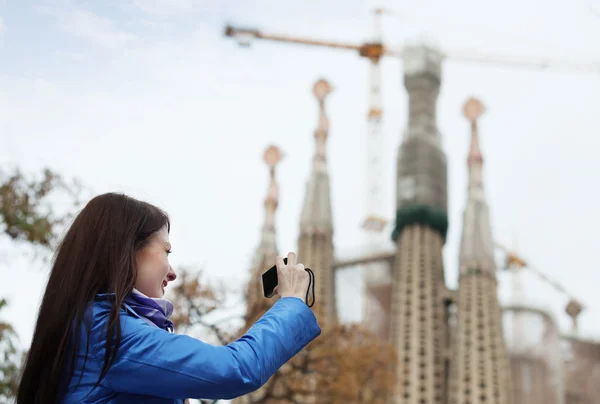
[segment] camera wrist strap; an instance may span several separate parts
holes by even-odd
[[[310,279],[308,288],[306,294],[306,303],[309,308],[313,307],[314,304],[316,299],[315,298],[315,276],[313,272],[310,268],[305,268],[305,270],[309,273]],[[311,284],[312,286],[312,302],[313,303],[309,304],[309,295],[311,288]]]

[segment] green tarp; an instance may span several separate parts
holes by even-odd
[[[413,205],[398,209],[396,216],[396,222],[395,227],[392,233],[392,239],[395,243],[404,227],[410,225],[419,224],[428,226],[440,233],[445,241],[448,228],[448,216],[443,210],[426,205]]]

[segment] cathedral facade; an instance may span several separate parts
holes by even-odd
[[[391,298],[381,299],[388,304],[376,321],[367,321],[375,338],[384,338],[395,347],[397,359],[392,370],[395,380],[395,389],[388,403],[417,404],[600,404],[600,344],[562,336],[551,317],[542,311],[526,307],[502,307],[498,299],[493,237],[484,187],[484,172],[478,120],[484,112],[484,105],[474,97],[465,102],[463,112],[470,126],[470,145],[466,155],[468,177],[459,254],[458,289],[450,290],[445,283],[442,253],[448,228],[446,159],[436,121],[436,105],[441,82],[442,55],[436,50],[421,46],[407,49],[404,56],[404,85],[408,95],[408,123],[397,154],[395,227],[390,235],[395,245],[395,252],[384,259],[390,270],[390,285],[384,285],[382,290],[391,289]],[[318,125],[314,133],[315,148],[301,212],[298,245],[298,259],[314,271],[317,284],[315,309],[322,327],[337,324],[335,269],[340,266],[335,254],[331,199],[326,147],[330,127],[324,103],[331,87],[325,80],[318,80],[313,89],[319,105]],[[265,203],[265,220],[252,267],[247,292],[247,327],[274,302],[263,297],[260,274],[271,265],[278,254],[274,221],[278,200],[278,187],[275,177],[275,167],[280,158],[280,151],[272,145],[265,153],[265,161],[269,167],[270,183]],[[259,391],[235,401],[239,403],[316,403],[316,387],[304,379],[303,395],[289,399],[289,385],[293,379],[292,370],[287,365]],[[540,338],[524,346],[525,337],[507,338],[508,330],[519,326],[515,320],[543,324]]]

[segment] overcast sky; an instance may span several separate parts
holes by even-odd
[[[287,156],[276,170],[282,196],[277,214],[278,244],[283,254],[296,250],[300,209],[314,146],[313,131],[317,123],[317,105],[311,92],[314,81],[323,76],[336,88],[327,101],[331,129],[328,147],[337,254],[343,256],[360,243],[368,65],[352,52],[259,42],[244,50],[222,34],[226,22],[261,28],[268,31],[360,43],[369,36],[372,3],[362,0],[307,0],[293,4],[279,1],[201,0],[0,0],[0,161],[3,168],[18,165],[31,174],[48,165],[70,178],[77,177],[94,192],[122,191],[160,205],[172,215],[173,265],[197,265],[237,286],[246,279],[261,227],[268,174],[261,155],[271,142],[279,146]],[[495,239],[509,246],[516,245],[527,260],[558,281],[589,307],[581,317],[581,333],[600,338],[600,312],[598,256],[599,232],[600,74],[542,72],[466,63],[445,62],[438,106],[438,124],[448,158],[450,231],[444,253],[448,286],[457,286],[457,252],[466,193],[466,157],[470,127],[461,113],[462,104],[473,94],[489,108],[480,123],[486,189]],[[508,0],[500,2],[425,0],[416,10],[403,0],[384,4],[398,12],[385,20],[384,36],[392,47],[415,38],[427,38],[445,50],[466,49],[496,54],[573,60],[600,65],[600,19],[592,10],[600,10],[600,2],[553,0]],[[24,344],[28,345],[47,272],[24,261],[4,242],[5,258],[0,267],[0,296],[8,297],[11,305],[2,316],[16,325]],[[396,154],[408,115],[400,60],[383,61],[385,160],[387,183],[386,205],[391,219],[394,212]],[[360,319],[360,277],[355,269],[340,274],[340,302],[343,320]],[[552,310],[565,332],[570,324],[564,313],[565,297],[531,278],[526,288],[532,302]],[[507,276],[500,276],[503,297],[508,296]]]

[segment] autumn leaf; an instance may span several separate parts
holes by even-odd
[[[70,220],[76,209],[80,204],[79,198],[81,187],[75,180],[72,184],[67,184],[59,175],[48,169],[43,170],[41,178],[35,179],[27,178],[20,170],[16,169],[10,174],[0,170],[0,231],[13,240],[22,240],[34,245],[38,245],[49,248],[53,247],[59,235],[58,229]],[[57,212],[55,200],[60,199],[61,196],[67,196],[67,207],[63,206]]]

